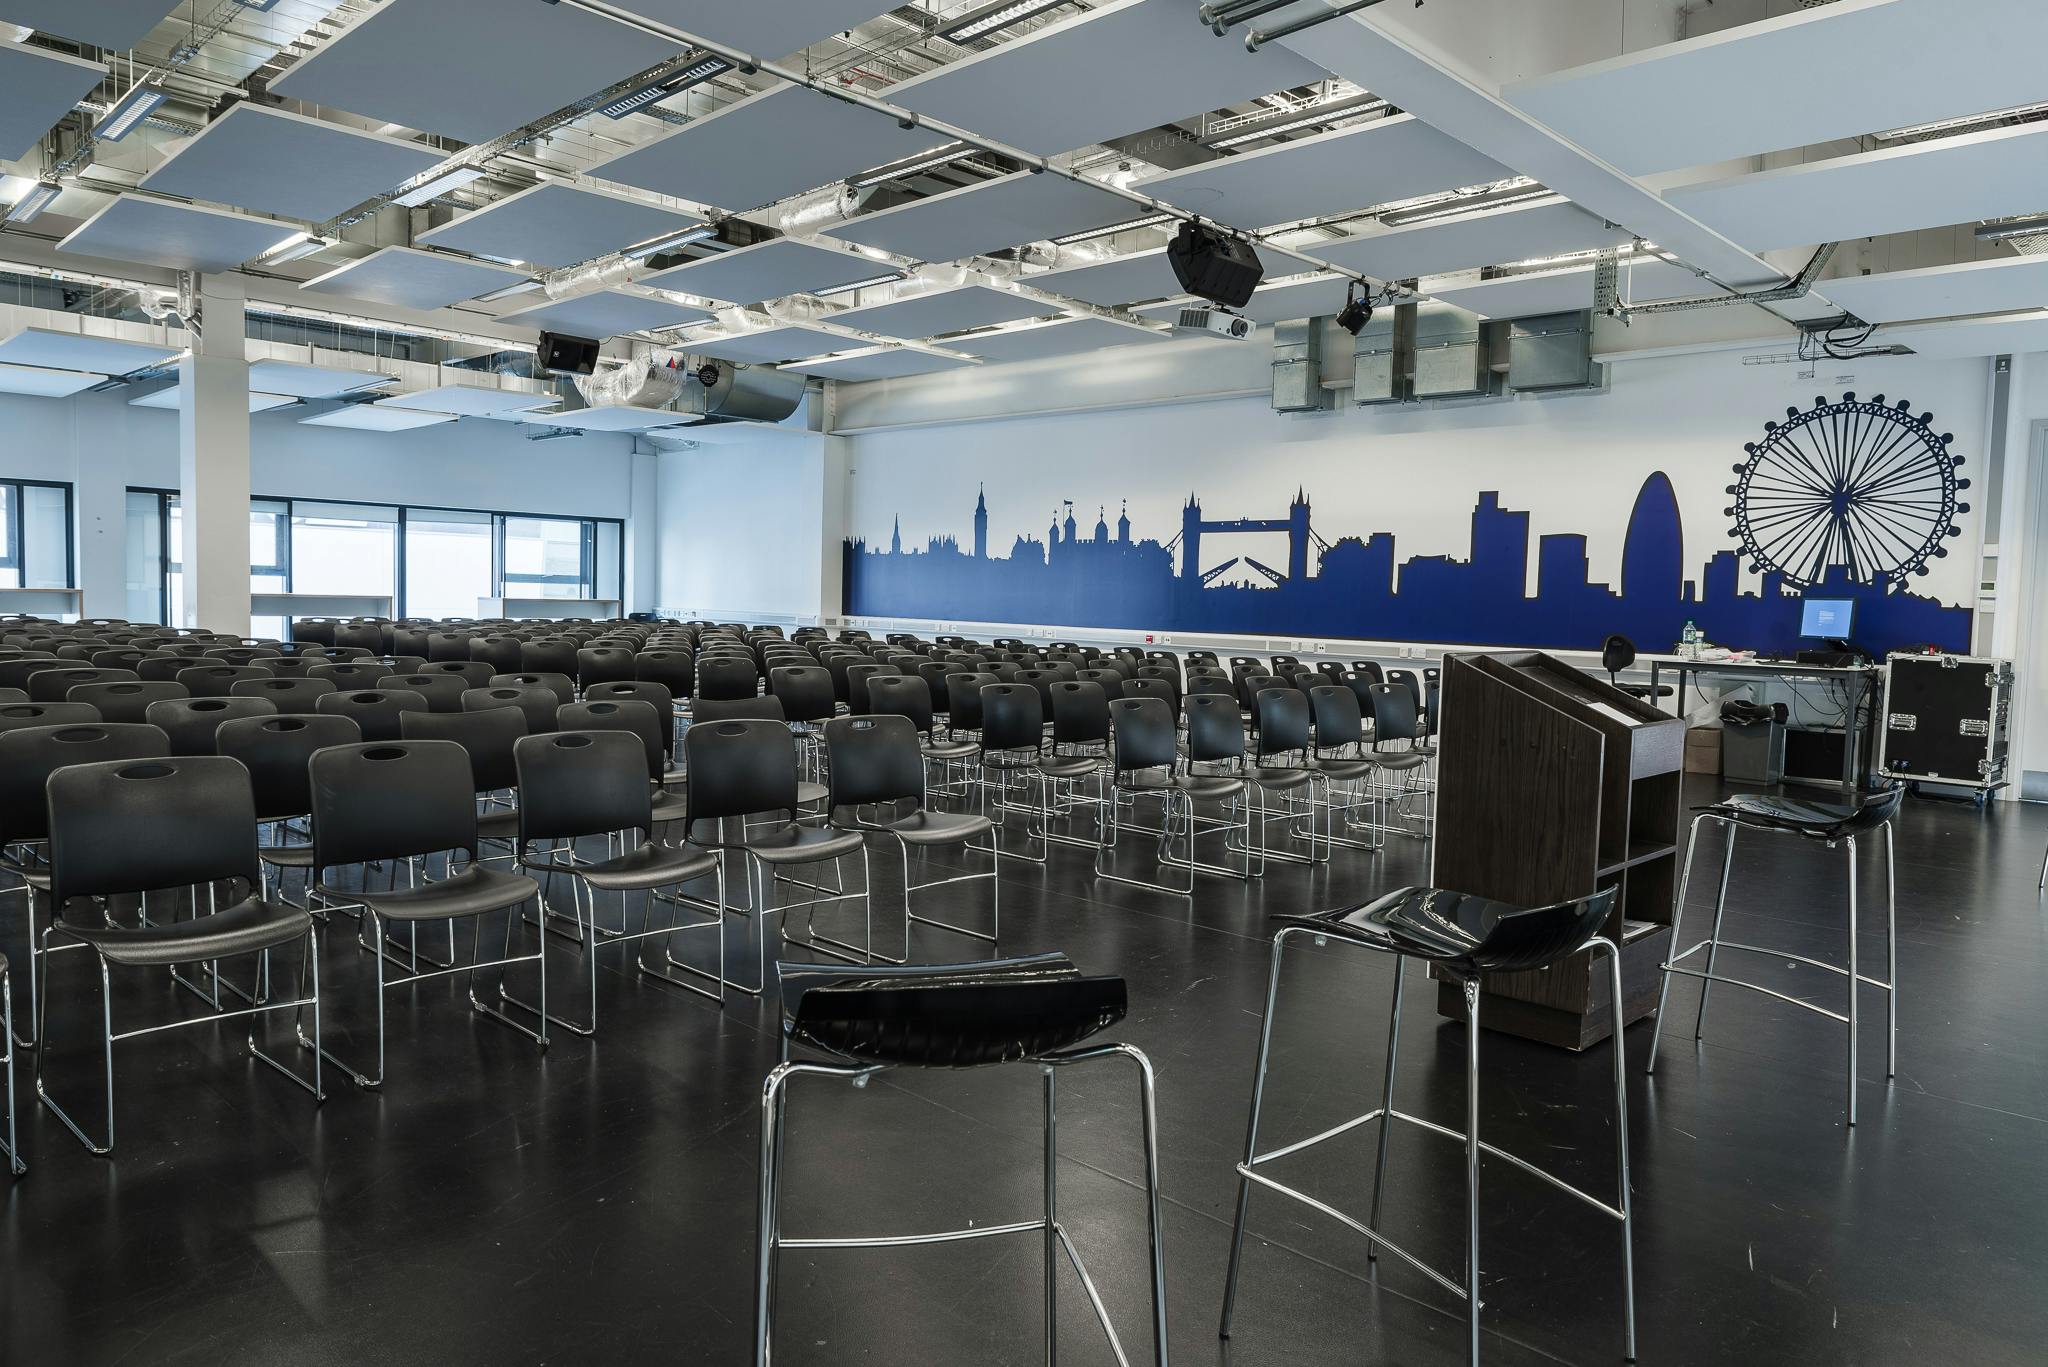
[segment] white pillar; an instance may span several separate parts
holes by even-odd
[[[116,452],[102,450],[85,453],[78,442],[74,417],[73,449],[76,456],[74,474],[77,586],[82,589],[82,616],[124,618],[127,614],[126,465]]]
[[[838,621],[844,614],[844,561],[853,450],[851,437],[828,435],[823,437],[819,537],[819,620],[821,624]]]
[[[652,447],[642,451],[642,443],[636,439],[629,461],[630,492],[628,518],[625,530],[625,576],[623,612],[657,611],[659,607],[659,540],[661,528],[658,482],[658,456]]]
[[[180,366],[180,493],[182,517],[180,560],[183,567],[183,619],[186,624],[246,637],[250,629],[249,508],[251,493],[250,431],[243,286],[235,276],[205,276],[200,280],[201,334]]]

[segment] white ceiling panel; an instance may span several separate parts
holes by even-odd
[[[1182,290],[1162,247],[1087,264],[1068,266],[1024,277],[1023,284],[1104,307],[1176,295]]]
[[[2048,124],[2036,123],[1818,161],[1669,189],[1664,196],[1673,205],[1753,251],[1816,244],[2038,211],[2048,200]]]
[[[446,307],[528,278],[522,271],[410,248],[388,247],[304,283],[303,290],[337,294],[393,306],[429,310]]]
[[[1847,0],[1513,84],[1502,93],[1509,102],[1623,171],[1639,175],[1830,141],[2038,101],[2045,97],[2039,55],[2048,45],[2048,7],[2035,0],[1974,0],[1960,8],[1950,0]],[[1858,73],[1892,72],[1893,79],[1858,79]]]
[[[750,209],[946,143],[950,140],[923,129],[903,130],[893,119],[796,85],[781,85],[739,101],[594,167],[589,172],[600,178],[734,211]]]
[[[1256,323],[1268,324],[1295,319],[1332,315],[1341,310],[1347,299],[1349,282],[1346,276],[1318,275],[1313,277],[1284,279],[1263,284],[1256,289],[1245,307],[1234,311]],[[1202,302],[1189,296],[1180,296],[1169,302],[1147,306],[1138,310],[1142,315],[1172,322],[1183,306],[1201,306]]]
[[[5,0],[5,19],[32,26],[41,31],[113,51],[131,49],[177,8],[181,8],[180,0]]]
[[[352,404],[326,413],[300,419],[299,424],[367,431],[386,432],[402,431],[454,422],[456,418],[449,415],[419,412],[387,407],[380,403]]]
[[[705,257],[645,279],[640,283],[711,299],[746,305],[789,294],[827,289],[884,274],[886,266],[837,242],[813,243],[785,237]]]
[[[175,411],[180,405],[182,397],[180,385],[175,384],[128,400],[129,406]],[[292,405],[298,402],[293,396],[261,392],[253,390],[248,394],[248,412],[253,413],[268,411]]]
[[[2011,311],[2017,309],[2048,307],[2048,256],[1997,259],[1908,271],[1826,280],[1819,287],[1831,301],[1868,322],[1893,322]]]
[[[108,377],[83,372],[6,364],[0,364],[0,393],[42,397],[66,397],[80,392],[104,381]]]
[[[58,250],[106,258],[214,273],[224,272],[296,236],[299,230],[290,224],[213,209],[149,199],[124,192],[58,244]]]
[[[795,326],[784,326],[721,338],[691,339],[688,350],[727,360],[757,363],[769,363],[804,358],[847,348],[850,339],[836,334]]]
[[[876,17],[890,7],[884,0],[644,0],[619,0],[620,7],[696,35],[769,59],[783,57]]]
[[[378,402],[383,406],[456,416],[481,416],[509,412],[527,412],[551,407],[560,401],[556,395],[478,385],[456,384],[391,396]]]
[[[1592,308],[1594,300],[1595,266],[1587,264],[1490,280],[1455,283],[1423,283],[1429,296],[1486,318],[1522,318]],[[1719,293],[1688,270],[1657,258],[1638,262],[1622,262],[1618,273],[1618,289],[1621,298],[1632,303]]]
[[[832,318],[835,323],[893,337],[916,338],[1060,313],[1056,305],[984,284],[970,284],[839,313]]]
[[[30,326],[0,341],[0,363],[97,373],[94,377],[125,374],[169,363],[181,353],[179,347],[94,336]]]
[[[414,143],[386,137],[243,101],[232,107],[142,180],[142,189],[321,223],[393,188],[444,159],[446,154]]]
[[[1940,357],[1976,357],[2048,351],[2048,310],[2034,310],[1979,319],[1880,329],[1875,339],[1878,343],[1907,345],[1921,354]]]
[[[628,406],[604,406],[600,405],[562,413],[541,414],[520,412],[498,415],[511,421],[592,432],[623,433],[643,432],[660,428],[685,425],[701,421],[700,415]]]
[[[1025,171],[868,214],[828,230],[826,235],[922,261],[949,261],[1010,246],[1127,221],[1143,211],[1113,193],[1054,174]]]
[[[1131,344],[1168,340],[1168,334],[1096,317],[1087,318],[954,340],[948,346],[997,363],[1071,354]]]
[[[789,369],[818,377],[854,382],[896,378],[973,366],[973,361],[954,357],[940,356],[907,348],[895,347],[854,352],[793,365]]]
[[[1316,218],[1509,178],[1515,173],[1413,117],[1404,114],[1186,168],[1134,182],[1133,188],[1223,223],[1250,230],[1303,219]]]
[[[507,133],[679,54],[674,45],[565,5],[497,0],[389,0],[284,74],[271,88],[277,94],[476,143]]]
[[[1325,78],[1327,72],[1276,45],[1250,54],[1236,38],[1218,38],[1198,21],[1189,0],[1114,0],[1090,12],[889,88],[888,99],[907,108],[1047,156]]]
[[[259,360],[250,365],[250,386],[252,390],[309,399],[330,397],[391,382],[396,376],[380,372],[321,366],[274,360]]]
[[[700,223],[696,216],[597,188],[545,182],[419,235],[418,242],[478,255],[525,262],[544,267],[558,267],[584,261]]]
[[[1463,216],[1365,232],[1342,239],[1314,244],[1312,254],[1335,265],[1385,280],[1405,279],[1617,245],[1630,239],[1627,229],[1607,228],[1602,220],[1562,200],[1546,200]]]
[[[571,335],[603,339],[633,332],[667,328],[710,318],[709,312],[669,301],[615,291],[605,291],[568,300],[556,302],[501,317],[500,321]]]
[[[35,144],[106,76],[106,68],[97,63],[16,44],[0,42],[0,161],[25,157]]]

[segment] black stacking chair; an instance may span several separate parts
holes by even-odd
[[[511,935],[521,919],[517,909],[538,892],[537,885],[526,876],[493,870],[478,862],[477,817],[470,758],[459,744],[441,740],[369,742],[323,749],[310,758],[314,895],[324,909],[359,909],[363,915],[375,966],[377,1054],[374,1074],[361,1072],[326,1050],[322,1054],[364,1088],[378,1088],[386,1078],[386,989],[452,974],[470,975],[469,997],[472,1008],[547,1047],[545,942],[530,955],[511,955]],[[386,924],[448,921],[469,920],[475,929],[471,962],[427,970],[411,969],[393,981],[387,977],[387,963],[401,963],[386,946]],[[450,856],[449,876],[400,889],[346,888],[334,880],[339,869],[379,862],[403,863],[444,853]],[[511,996],[501,971],[498,986],[502,1006],[491,1006],[478,996],[473,974],[529,962],[538,965],[539,999],[531,1006]],[[498,959],[484,960],[481,952],[482,918],[502,911],[506,919],[504,950]],[[518,1007],[536,1013],[536,1028],[529,1028],[505,1008]],[[457,852],[466,858],[461,873],[451,871]]]
[[[993,788],[994,806],[990,805],[985,791],[983,809],[996,817],[996,845],[1001,849],[1004,824],[1000,814],[1016,811],[1027,816],[1026,839],[1022,850],[1004,850],[1013,857],[1037,863],[1045,863],[1049,853],[1042,814],[1050,810],[1050,801],[1042,796],[1038,805],[1013,803],[1012,791],[1035,779],[1042,789],[1052,781],[1042,775],[1046,736],[1044,695],[1031,683],[986,684],[979,689],[981,766],[984,789]],[[1036,839],[1037,853],[1030,852]]]
[[[140,661],[147,657],[144,651],[133,648],[102,649],[91,652],[87,662],[91,667],[135,670]]]
[[[97,1141],[60,1106],[50,1091],[48,1005],[55,990],[53,973],[40,1001],[36,1088],[44,1103],[91,1153],[110,1154],[115,1142],[113,1047],[116,1042],[180,1025],[214,1025],[224,1019],[312,1007],[313,1074],[310,1081],[257,1047],[253,1023],[247,1042],[248,1052],[322,1101],[317,927],[304,910],[263,901],[249,773],[237,761],[215,757],[167,758],[148,727],[136,727],[137,748],[157,753],[103,762],[51,766],[48,782],[50,898],[60,913],[42,935],[44,962],[63,939],[85,944],[97,954],[101,982],[107,1128],[104,1142]],[[266,983],[269,952],[303,942],[303,993],[289,1000],[262,1000],[251,1006],[119,1033],[113,1027],[110,969],[115,966],[148,968],[257,955],[265,966],[258,975]],[[103,898],[208,887],[210,911],[187,919],[127,924],[105,912]],[[213,885],[230,883],[232,901],[221,907]],[[60,734],[34,740],[51,748],[66,745]]]
[[[1479,1172],[1482,1151],[1542,1178],[1618,1220],[1622,1228],[1622,1276],[1625,1357],[1635,1360],[1632,1236],[1623,1037],[1624,1009],[1619,946],[1601,933],[1614,911],[1614,888],[1580,899],[1527,910],[1460,893],[1410,886],[1368,904],[1278,918],[1246,1140],[1221,1323],[1222,1337],[1231,1337],[1251,1191],[1254,1183],[1329,1214],[1333,1207],[1259,1171],[1265,1165],[1376,1121],[1380,1128],[1370,1216],[1364,1223],[1342,1215],[1343,1222],[1366,1235],[1369,1261],[1382,1249],[1412,1264],[1465,1300],[1470,1363],[1480,1361]],[[1481,1140],[1479,1130],[1480,981],[1484,974],[1540,972],[1582,953],[1606,955],[1611,992],[1615,1143],[1618,1197],[1611,1204]],[[1378,1108],[1315,1137],[1261,1153],[1258,1140],[1284,949],[1297,936],[1392,955],[1395,967],[1384,1090]],[[1379,1234],[1391,1130],[1396,1119],[1464,1143],[1466,1176],[1466,1262],[1462,1287]],[[1410,957],[1426,962],[1433,974],[1461,987],[1466,1007],[1466,1121],[1463,1133],[1395,1110],[1394,1094],[1402,991]]]
[[[575,702],[576,688],[573,678],[567,674],[552,672],[518,672],[516,673],[495,675],[488,682],[488,687],[543,687],[554,693],[559,703]]]
[[[279,713],[309,715],[318,712],[318,698],[336,691],[335,683],[325,678],[272,678],[237,681],[232,687],[230,696],[259,698],[270,701]]]
[[[614,646],[581,648],[576,655],[576,674],[579,686],[585,689],[596,683],[630,680],[635,677],[635,665],[633,653],[630,649]]]
[[[100,720],[116,723],[142,723],[146,721],[146,710],[153,702],[189,696],[183,686],[171,681],[134,681],[80,684],[66,694],[65,701],[92,706]]]
[[[503,707],[519,710],[524,720],[526,733],[534,735],[549,733],[557,730],[557,711],[561,704],[553,689],[537,686],[498,686],[466,690],[462,695],[462,706],[465,713]]]
[[[428,662],[467,662],[470,658],[470,633],[457,631],[427,633],[424,644]],[[399,648],[395,632],[391,648],[395,651]],[[401,653],[416,653],[411,650]]]
[[[451,675],[462,679],[464,688],[485,687],[498,671],[491,663],[480,660],[430,660],[415,670],[405,672],[414,675]]]
[[[1191,837],[1206,831],[1221,831],[1226,853],[1240,853],[1245,857],[1242,869],[1196,861],[1190,854],[1189,866],[1195,871],[1245,879],[1264,875],[1264,860],[1254,858],[1261,843],[1254,840],[1252,826],[1254,803],[1247,779],[1244,722],[1233,692],[1189,693],[1183,700],[1186,740],[1187,773],[1194,778],[1236,778],[1243,786],[1238,792],[1192,793],[1193,798],[1220,797],[1241,820],[1192,817]],[[1162,851],[1162,862],[1172,863],[1170,852]]]
[[[520,671],[523,666],[522,640],[513,635],[501,635],[472,637],[469,642],[470,659],[490,664],[492,674]]]
[[[101,669],[88,666],[43,669],[29,676],[27,690],[31,702],[63,702],[72,688],[101,683],[132,682],[140,677],[133,671],[124,669]]]
[[[901,677],[903,672],[900,667],[888,664],[856,664],[846,669],[847,691],[847,706],[849,714],[862,715],[870,711],[868,684],[871,679],[878,677]]]
[[[287,871],[310,872],[312,845],[284,840],[290,822],[308,819],[312,806],[308,764],[313,753],[325,747],[360,743],[362,732],[353,720],[339,715],[293,715],[243,717],[223,722],[214,735],[218,755],[237,760],[249,771],[258,824],[274,827],[281,838],[260,846],[258,853],[271,880],[267,896],[284,901],[283,881]]]
[[[643,952],[635,960],[642,973],[722,1002],[725,982],[724,867],[715,853],[658,843],[650,788],[644,778],[645,753],[639,738],[626,731],[574,730],[519,739],[513,749],[521,800],[516,845],[520,866],[535,874],[567,873],[589,895],[587,913],[581,893],[572,894],[580,937],[585,946],[590,998],[587,1024],[550,1014],[551,1021],[586,1037],[596,1031],[598,970],[595,951],[599,942],[663,937],[665,966],[648,964]],[[701,970],[674,955],[673,936],[692,929],[714,929],[718,943],[717,972]],[[669,888],[665,903],[702,912],[708,920],[654,926],[655,893]],[[597,923],[597,892],[619,892],[622,900],[619,930],[601,930]],[[576,841],[600,835],[609,841],[605,858],[589,861],[577,852]],[[706,877],[716,881],[716,901],[686,897],[682,885]],[[622,901],[634,890],[645,894],[640,930],[632,930]],[[692,978],[706,979],[718,985],[707,988]],[[636,832],[638,843],[622,843]]]
[[[1674,696],[1675,688],[1660,684],[1624,684],[1618,678],[1619,673],[1633,667],[1638,657],[1638,649],[1630,637],[1617,633],[1605,638],[1601,651],[1601,667],[1608,672],[1611,685],[1635,697],[1646,699],[1659,699]]]
[[[1402,782],[1398,790],[1388,788],[1384,794],[1394,802],[1396,813],[1405,813],[1410,797],[1425,788],[1426,770],[1432,753],[1420,746],[1421,726],[1413,692],[1405,686],[1391,681],[1367,686],[1374,726],[1371,758],[1384,774],[1400,774]],[[1388,813],[1387,829],[1395,829],[1391,818],[1395,813]],[[1426,814],[1419,819],[1433,825],[1433,816]]]
[[[293,619],[290,626],[290,633],[294,641],[330,646],[335,643],[336,629],[341,624],[332,618],[318,617]]]
[[[189,667],[181,670],[175,675],[176,681],[184,685],[192,698],[222,698],[232,696],[233,685],[241,681],[274,677],[268,668],[259,664],[237,665],[216,665],[208,664]]]
[[[745,860],[749,885],[747,912],[755,917],[759,975],[753,987],[728,980],[727,985],[756,996],[765,986],[769,918],[808,907],[814,920],[816,906],[847,901],[862,901],[867,933],[866,945],[853,945],[818,934],[813,926],[807,938],[783,937],[834,957],[859,956],[853,962],[871,962],[872,913],[866,844],[861,834],[802,824],[794,740],[781,720],[698,720],[685,734],[690,780],[686,793],[685,839],[690,843],[719,854],[736,853]],[[864,874],[861,893],[845,892],[843,875],[834,888],[796,879],[788,870],[829,863],[837,870],[841,860],[858,853]],[[768,899],[772,885],[786,880],[817,895],[806,901],[770,907]],[[778,817],[763,828],[760,817]],[[729,837],[727,822],[738,827]]]
[[[145,722],[158,729],[168,738],[170,754],[176,756],[207,756],[216,754],[216,731],[225,722],[243,717],[276,715],[276,706],[264,698],[210,697],[172,698],[150,703],[145,710]]]
[[[1240,777],[1194,777],[1182,772],[1177,721],[1173,710],[1162,697],[1126,697],[1110,701],[1111,735],[1106,800],[1100,809],[1100,836],[1095,858],[1095,874],[1099,878],[1191,898],[1194,876],[1195,796],[1218,800],[1241,800],[1245,785]],[[1187,871],[1185,885],[1129,877],[1111,871],[1126,828],[1158,836],[1156,862],[1160,871],[1170,865]],[[1160,826],[1153,828],[1131,825],[1122,819],[1122,806],[1153,798],[1160,801]],[[1186,834],[1188,856],[1180,861],[1171,857],[1171,842],[1176,831]]]
[[[1127,1058],[1138,1070],[1150,1253],[1152,1360],[1157,1367],[1167,1364],[1166,1297],[1152,1065],[1130,1044],[1088,1042],[1124,1017],[1127,995],[1122,979],[1085,977],[1061,954],[980,963],[848,970],[813,964],[780,964],[784,1061],[769,1074],[763,1100],[757,1245],[756,1364],[767,1364],[773,1355],[778,1251],[781,1247],[866,1249],[1015,1233],[1034,1234],[1043,1242],[1046,1323],[1057,1334],[1058,1261],[1070,1259],[1120,1363],[1126,1359],[1081,1257],[1060,1215],[1057,1192],[1056,1076],[1067,1065],[1109,1057]],[[1038,1220],[993,1226],[980,1221],[950,1233],[856,1238],[791,1238],[783,1229],[784,1142],[790,1081],[799,1075],[861,1080],[891,1068],[960,1068],[1029,1063],[1044,1073],[1045,1176],[1043,1214]],[[792,1046],[821,1051],[830,1062],[789,1061]]]
[[[364,741],[398,740],[401,734],[401,718],[404,713],[429,710],[428,700],[417,691],[395,688],[353,689],[323,695],[315,701],[317,714],[345,716],[356,723]]]
[[[909,959],[912,921],[998,944],[1000,931],[999,854],[993,840],[993,823],[981,814],[940,812],[927,808],[926,757],[914,719],[897,713],[833,719],[824,727],[831,777],[829,807],[833,824],[843,829],[893,836],[901,855],[904,893],[904,953],[888,961],[901,964]],[[987,879],[991,884],[991,929],[987,933],[917,913],[913,894],[937,887]],[[910,849],[957,848],[986,855],[991,863],[988,871],[915,882],[910,870]],[[884,682],[923,686],[923,680],[905,677]],[[875,808],[876,816],[864,820],[862,808]]]
[[[1299,863],[1325,862],[1332,856],[1317,827],[1317,814],[1328,812],[1328,776],[1312,762],[1313,739],[1311,707],[1307,695],[1291,685],[1260,688],[1252,697],[1257,732],[1246,776],[1258,794],[1259,858]],[[1265,840],[1269,816],[1278,815],[1291,825],[1306,816],[1308,853],[1273,847]],[[1273,794],[1285,795],[1287,805],[1275,813],[1266,799]],[[1305,799],[1305,811],[1293,804],[1297,793]]]
[[[459,713],[410,712],[399,714],[400,739],[450,741],[462,747],[470,762],[474,794],[481,808],[477,820],[477,840],[513,842],[518,832],[517,810],[509,803],[517,785],[513,753],[516,742],[527,734],[523,713],[514,708],[493,708]]]
[[[1712,926],[1708,938],[1672,956],[1662,966],[1664,975],[1646,1071],[1654,1071],[1672,975],[1702,980],[1694,1040],[1701,1039],[1709,992],[1716,981],[1759,992],[1844,1024],[1847,1037],[1847,1125],[1858,1123],[1859,986],[1870,985],[1885,993],[1887,1009],[1887,1081],[1897,1074],[1897,980],[1896,886],[1892,827],[1905,793],[1903,784],[1892,784],[1839,803],[1760,794],[1737,794],[1702,809],[1692,824],[1676,903],[1681,919],[1701,825],[1711,822],[1725,827],[1726,841]],[[1847,888],[1846,965],[1723,938],[1726,896],[1737,830],[1796,836],[1829,849],[1845,849]],[[1884,834],[1886,885],[1886,977],[1880,981],[1859,971],[1858,838],[1880,831]],[[1716,973],[1718,951],[1726,949],[1799,964],[1825,971],[1843,982],[1845,1006],[1841,1011],[1749,981]],[[1680,965],[1704,949],[1707,957],[1704,970]],[[1672,943],[1678,940],[1678,925],[1673,926]]]
[[[1365,749],[1363,719],[1359,698],[1348,682],[1317,684],[1308,690],[1314,733],[1314,746],[1311,762],[1325,783],[1326,822],[1325,839],[1328,844],[1375,852],[1383,847],[1382,824],[1370,818],[1361,826],[1376,838],[1364,842],[1335,833],[1340,820],[1348,830],[1361,828],[1350,815],[1363,806],[1370,812],[1378,794],[1377,763]],[[1346,789],[1346,800],[1339,802],[1334,791],[1340,787]]]
[[[377,681],[376,688],[383,690],[410,691],[425,700],[430,711],[445,713],[456,713],[462,710],[462,696],[471,686],[462,674],[441,672],[385,675]]]
[[[981,754],[978,742],[936,737],[936,721],[931,690],[923,678],[909,675],[875,677],[867,682],[872,715],[902,716],[910,721],[918,736],[922,759],[940,770],[938,784],[927,783],[926,801],[937,795],[963,799],[978,788],[974,772]]]
[[[521,659],[517,672],[558,674],[572,678],[577,674],[579,645],[572,638],[552,637],[523,641],[521,648]]]
[[[759,675],[754,661],[747,655],[706,655],[699,658],[696,669],[696,701],[711,700],[736,700],[752,698],[759,694]]]
[[[684,810],[663,785],[681,780],[683,775],[671,770],[669,746],[672,736],[666,713],[640,698],[600,699],[565,705],[557,709],[556,729],[563,731],[625,731],[640,739],[657,824],[663,824],[684,818]]]
[[[375,688],[381,680],[392,675],[394,671],[382,662],[372,661],[346,661],[311,665],[306,672],[306,678],[326,678],[339,690]]]

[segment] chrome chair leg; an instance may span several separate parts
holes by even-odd
[[[1480,1154],[1478,1088],[1479,1079],[1480,989],[1476,978],[1463,983],[1467,1015],[1466,1131],[1465,1137],[1467,1204],[1466,1302],[1468,1314],[1468,1347],[1470,1367],[1478,1367],[1480,1360],[1480,1312],[1479,1204]]]
[[[1262,1022],[1247,1131],[1244,1162],[1240,1169],[1240,1183],[1218,1336],[1227,1340],[1231,1334],[1252,1182],[1249,1172],[1257,1156],[1257,1138],[1270,1055],[1271,1040],[1285,943],[1297,930],[1289,926],[1273,936],[1268,989]]]
[[[1649,1051],[1644,1070],[1647,1075],[1654,1072],[1672,977],[1671,962],[1680,957],[1676,949],[1685,914],[1686,902],[1700,828],[1709,817],[1703,814],[1694,819],[1690,827],[1685,857],[1674,905],[1674,918],[1670,933],[1672,949],[1663,965],[1658,1007],[1653,1019],[1653,1027]]]
[[[27,1166],[21,1157],[17,1126],[16,1100],[13,1069],[15,1044],[10,976],[4,964],[0,964],[0,1047],[4,1047],[4,1054],[0,1054],[0,1084],[4,1084],[5,1123],[6,1139],[0,1150],[4,1152],[10,1173],[17,1177],[27,1172]]]
[[[1042,1068],[1043,1080],[1044,1141],[1043,1148],[1044,1174],[1044,1226],[1043,1253],[1045,1360],[1048,1367],[1056,1367],[1058,1356],[1058,1283],[1056,1265],[1059,1251],[1057,1189],[1056,1069],[1046,1065]]]
[[[1848,867],[1847,890],[1847,1124],[1853,1127],[1857,1122],[1859,1047],[1859,1012],[1860,984],[1858,968],[1857,840],[1851,835],[1844,840]]]
[[[1406,957],[1396,954],[1394,983],[1391,995],[1388,1041],[1382,1099],[1382,1112],[1389,1117],[1394,1113],[1394,1097],[1399,1045],[1400,1018],[1404,993]],[[1380,1228],[1392,1129],[1391,1124],[1383,1123],[1379,1128],[1369,1224],[1375,1231]],[[1378,1262],[1378,1240],[1373,1238],[1368,1241],[1368,1262]]]
[[[1895,1078],[1897,1070],[1898,1022],[1898,965],[1896,919],[1896,879],[1892,823],[1886,823],[1884,830],[1887,903],[1886,907],[1887,997],[1887,1080]]]
[[[1695,1041],[1703,1040],[1704,1018],[1713,982],[1712,975],[1716,970],[1717,957],[1723,935],[1727,892],[1732,866],[1732,859],[1737,829],[1733,823],[1721,823],[1724,828],[1725,847],[1723,864],[1710,936],[1706,969],[1709,976],[1702,981],[1700,998],[1696,1020]]]

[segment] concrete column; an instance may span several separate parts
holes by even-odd
[[[181,397],[179,419],[183,587],[183,623],[246,637],[250,629],[249,506],[251,495],[251,451],[243,283],[233,276],[204,276],[200,280],[201,334],[180,366]]]
[[[629,460],[630,488],[628,518],[625,530],[625,580],[623,588],[624,612],[655,611],[659,608],[659,544],[661,527],[658,480],[659,458],[654,449],[637,440]]]

